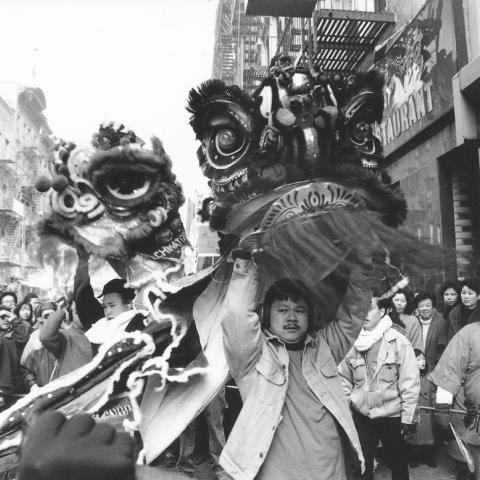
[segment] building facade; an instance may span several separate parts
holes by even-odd
[[[375,66],[384,70],[386,77],[384,119],[376,128],[383,142],[388,171],[393,181],[400,185],[408,201],[409,211],[405,228],[422,240],[445,248],[444,262],[432,276],[419,284],[416,288],[431,288],[445,278],[462,278],[480,274],[480,226],[478,216],[480,193],[478,150],[478,108],[474,105],[479,91],[475,95],[470,89],[478,78],[480,70],[474,59],[478,54],[478,22],[471,20],[478,17],[477,2],[449,0],[428,0],[419,2],[413,1],[399,2],[390,1],[386,4],[398,15],[394,34],[383,44],[377,46]],[[468,70],[477,72],[467,82],[462,85],[461,78]]]
[[[202,218],[203,212],[207,213],[209,208],[205,206],[212,199],[204,194],[196,193],[195,198],[187,200],[182,212],[182,218],[184,222],[186,234],[193,251],[192,257],[187,259],[188,264],[186,268],[189,274],[213,266],[220,256],[219,249],[219,238],[216,232],[211,229],[207,218]]]
[[[273,4],[267,0],[247,0],[246,7],[264,27],[258,34],[255,63],[251,68],[252,84],[246,85],[250,90],[266,73],[268,59],[277,53],[288,53],[297,65],[310,66],[315,63],[326,73],[347,75],[351,72],[375,67],[383,70],[386,78],[384,116],[382,122],[374,127],[384,146],[386,168],[394,183],[399,184],[408,201],[409,211],[404,228],[422,240],[445,249],[443,263],[426,277],[415,280],[414,289],[432,288],[444,279],[480,275],[480,218],[478,214],[480,203],[479,141],[480,81],[480,5],[477,0],[360,0],[281,1]],[[245,85],[244,79],[237,75],[236,84]]]
[[[275,55],[277,47],[277,20],[270,17],[260,16],[253,16],[245,14],[246,0],[219,0],[216,19],[214,56],[212,73],[213,77],[221,79],[227,83],[240,85],[248,91],[252,92],[264,76],[269,64],[271,56]]]
[[[0,82],[0,283],[8,284],[11,278],[23,276],[30,263],[31,246],[35,237],[35,225],[45,210],[45,200],[34,187],[37,177],[47,173],[47,154],[52,145],[51,131],[43,112],[47,106],[42,89],[28,87],[12,82]]]

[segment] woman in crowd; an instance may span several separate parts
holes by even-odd
[[[450,341],[458,331],[466,325],[480,321],[480,304],[478,301],[480,297],[480,283],[477,279],[469,278],[460,282],[460,302],[454,307],[453,307],[448,316],[448,338]]]
[[[33,309],[29,302],[23,300],[15,309],[14,311],[15,315],[23,321],[29,322],[30,326],[32,326],[34,322],[34,320]]]
[[[439,360],[447,344],[447,324],[445,318],[435,310],[435,296],[428,292],[419,292],[415,298],[421,327],[424,355],[420,355],[419,362],[421,385],[421,390],[418,404],[422,406],[433,407],[435,399],[435,387],[427,379],[427,374],[433,371]],[[420,410],[419,425],[415,434],[406,439],[409,446],[409,458],[410,466],[415,467],[422,463],[432,467],[436,467],[436,450],[437,436],[434,430],[434,413]]]
[[[460,299],[460,289],[458,281],[446,281],[440,286],[438,298],[443,302],[443,315],[446,321],[448,320],[448,316],[452,309],[459,303]]]
[[[406,289],[400,289],[391,298],[393,307],[390,316],[395,328],[399,327],[403,329],[403,332],[412,345],[417,356],[424,351],[421,328],[418,320],[413,313],[416,307],[413,297]]]

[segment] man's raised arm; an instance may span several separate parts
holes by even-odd
[[[372,280],[371,269],[367,267],[353,267],[350,274],[346,292],[338,309],[334,320],[329,322],[322,332],[331,349],[333,355],[338,365],[352,346],[362,327],[371,304],[371,296]]]
[[[233,271],[223,305],[222,325],[224,334],[224,345],[227,361],[231,372],[234,378],[242,377],[248,373],[254,368],[261,353],[262,345],[262,332],[259,318],[255,310],[255,301],[257,289],[257,272],[253,261],[236,257]]]

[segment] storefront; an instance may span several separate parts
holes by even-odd
[[[386,73],[385,110],[382,122],[375,128],[383,143],[386,160],[386,169],[394,182],[399,184],[407,199],[409,210],[408,217],[404,227],[419,238],[431,244],[440,245],[451,250],[437,270],[417,280],[414,289],[433,288],[445,278],[465,277],[480,271],[477,260],[479,251],[477,226],[474,218],[480,205],[477,200],[479,187],[478,176],[478,151],[472,142],[459,142],[455,123],[453,79],[459,68],[466,62],[465,47],[465,30],[462,20],[461,2],[455,2],[455,13],[452,0],[430,0],[413,20],[379,50],[385,52],[375,65]]]

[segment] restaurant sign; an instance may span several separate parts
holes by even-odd
[[[385,72],[386,81],[384,92],[384,115],[381,123],[375,126],[376,135],[381,138],[386,156],[391,153],[453,108],[452,76],[456,73],[456,52],[452,5],[449,0],[429,0],[417,16],[394,40],[387,44],[385,55],[374,66]]]

